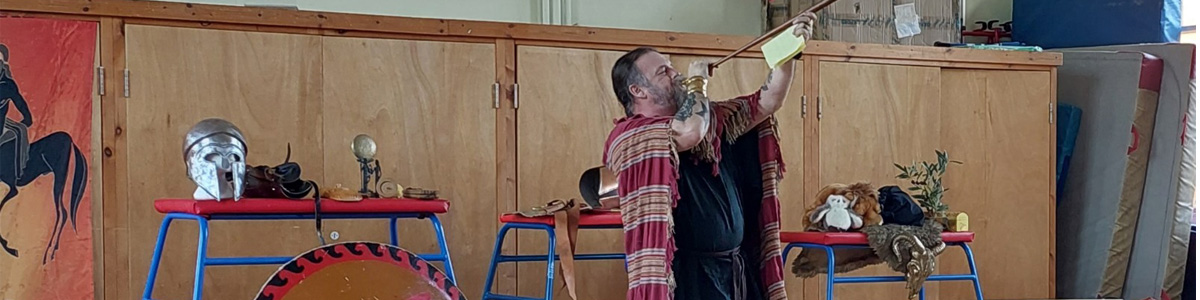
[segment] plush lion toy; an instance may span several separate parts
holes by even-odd
[[[878,225],[882,225],[881,208],[878,201],[878,191],[872,187],[871,183],[863,182],[859,182],[848,185],[837,183],[828,185],[824,187],[817,193],[815,201],[806,211],[803,220],[804,228],[809,229],[814,228],[810,217],[815,210],[825,205],[830,196],[839,195],[853,202],[852,210],[863,219],[863,226]]]

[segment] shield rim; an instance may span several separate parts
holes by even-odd
[[[430,280],[441,291],[451,299],[466,300],[465,295],[447,276],[442,270],[408,250],[388,244],[368,241],[348,241],[329,244],[313,248],[294,257],[286,263],[281,265],[263,284],[255,298],[259,300],[278,299],[276,295],[285,295],[300,281],[288,282],[278,286],[270,284],[277,278],[284,280],[280,276],[285,273],[298,274],[289,269],[299,269],[301,276],[318,272],[326,266],[333,264],[326,262],[331,258],[328,253],[321,256],[327,261],[313,261],[311,257],[315,257],[317,251],[330,251],[335,249],[343,251],[342,255],[364,257],[387,258],[383,260],[413,272],[423,278]],[[320,266],[311,270],[300,267],[299,262],[305,261],[309,266]],[[361,250],[362,254],[355,254],[350,250]],[[274,295],[265,295],[270,287]],[[375,251],[381,252],[383,256],[376,256]],[[338,258],[339,262],[347,259]],[[398,256],[400,260],[393,259]],[[376,247],[373,252],[371,247]],[[392,253],[396,254],[389,257]]]

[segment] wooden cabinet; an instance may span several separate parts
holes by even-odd
[[[933,161],[935,148],[947,151],[951,159],[964,163],[949,167],[944,184],[950,189],[944,200],[953,210],[967,212],[971,219],[970,225],[977,237],[973,246],[986,297],[1010,299],[1045,297],[1053,292],[1053,208],[1052,193],[1053,133],[1049,107],[1053,100],[1051,71],[991,70],[824,61],[819,66],[819,105],[822,116],[819,121],[819,186],[865,180],[877,186],[896,185],[906,188],[907,184],[895,178],[897,171],[891,163],[906,165],[915,160]],[[837,286],[836,297],[884,299],[904,299],[904,284]],[[927,297],[931,299],[966,299],[974,296],[971,284],[964,282],[926,283]],[[939,259],[939,273],[969,273],[962,250],[950,247]],[[854,275],[895,274],[883,264],[850,273]],[[824,298],[824,279],[819,277],[804,296]]]
[[[556,199],[580,198],[579,179],[585,170],[602,164],[603,147],[614,120],[624,117],[624,110],[613,95],[610,70],[622,52],[525,46],[517,46],[517,75],[519,87],[517,114],[517,140],[518,208],[529,208]],[[582,299],[604,299],[621,298],[627,281],[622,263],[614,261],[576,261],[577,295]],[[577,241],[579,253],[623,253],[622,233],[619,229],[605,230],[581,230]],[[517,295],[540,298],[545,293],[546,263],[530,262],[520,264],[517,278],[519,282]],[[517,243],[520,254],[544,254],[550,247],[545,232],[521,229]],[[560,271],[556,271],[553,292],[556,299],[568,298]]]
[[[492,86],[496,66],[494,44],[335,37],[324,37],[322,41],[323,67],[322,131],[311,133],[321,137],[324,156],[324,185],[340,184],[358,189],[360,172],[349,145],[356,134],[370,134],[376,142],[383,178],[408,186],[439,190],[440,196],[451,200],[451,211],[441,217],[458,283],[468,297],[477,298],[481,293],[497,225],[496,177],[495,116]],[[433,227],[425,220],[401,220],[398,225],[401,247],[416,253],[438,253]],[[341,241],[365,240],[385,242],[389,240],[386,220],[366,221],[331,221],[324,226],[327,233],[335,230],[341,233]],[[311,230],[312,222],[301,223],[302,232]]]
[[[892,163],[907,164],[914,160],[929,160],[939,147],[940,101],[940,69],[936,67],[891,65],[838,62],[821,62],[819,66],[819,149],[818,188],[833,183],[869,182],[878,187],[901,184],[895,177],[897,170]],[[861,299],[906,299],[904,284],[876,284],[872,285],[837,285],[834,291],[836,298]],[[859,275],[896,275],[887,265],[876,265],[853,272]],[[816,295],[825,300],[825,289],[817,288],[805,296]],[[826,282],[822,275],[813,280],[823,288]],[[815,201],[812,195],[805,195],[809,202]]]
[[[190,197],[195,187],[187,177],[182,159],[183,135],[197,122],[205,118],[220,117],[237,124],[247,138],[248,147],[247,160],[252,164],[279,164],[287,154],[287,143],[293,144],[291,160],[301,164],[307,177],[323,181],[323,160],[320,135],[323,125],[321,114],[321,38],[312,36],[189,29],[148,26],[127,26],[127,67],[131,77],[125,124],[122,130],[128,142],[128,164],[126,210],[106,212],[122,216],[120,221],[105,224],[106,229],[121,232],[129,249],[109,254],[127,263],[125,277],[110,279],[109,284],[119,284],[128,288],[131,296],[141,294],[162,215],[154,210],[152,203],[157,198]],[[250,255],[277,255],[281,253],[301,253],[318,245],[312,222],[286,222],[254,223],[225,221],[211,223],[208,254],[212,256]],[[197,227],[194,222],[180,221],[171,226],[154,296],[160,299],[189,298],[195,264]],[[241,299],[254,294],[276,266],[241,268],[209,268],[205,282],[207,296],[213,299]]]
[[[109,1],[94,7],[39,0],[0,4],[0,10],[101,19],[101,56],[109,82],[102,100],[103,146],[104,188],[101,282],[106,298],[128,299],[140,294],[161,215],[151,208],[154,198],[188,196],[192,191],[179,155],[182,136],[199,119],[218,116],[237,123],[248,137],[250,164],[273,165],[282,162],[291,143],[292,160],[303,165],[305,177],[326,185],[358,185],[357,166],[347,144],[356,133],[372,134],[378,144],[383,176],[406,185],[436,189],[453,204],[443,218],[459,286],[470,300],[480,296],[501,214],[563,198],[579,198],[578,179],[585,169],[600,165],[605,138],[623,111],[613,95],[610,71],[617,57],[641,44],[658,47],[682,73],[694,59],[723,56],[753,38],[611,29],[408,18],[137,1]],[[1052,298],[1054,294],[1054,126],[1051,111],[1059,54],[856,44],[813,41],[796,67],[788,99],[776,116],[787,171],[780,187],[783,230],[803,230],[800,220],[815,191],[826,184],[868,181],[877,186],[902,185],[892,164],[933,159],[938,148],[965,164],[952,166],[946,176],[950,209],[968,212],[977,240],[973,245],[986,298]],[[266,223],[214,222],[209,253],[213,255],[294,255],[317,246],[311,221]],[[185,298],[191,287],[196,228],[185,221],[171,230],[154,298]],[[769,73],[760,53],[753,50],[722,64],[709,84],[711,98],[721,100],[755,92]],[[205,292],[212,299],[239,299],[255,293],[276,266],[209,268]],[[580,299],[620,299],[625,294],[626,274],[620,261],[577,262]],[[495,291],[538,297],[544,292],[544,263],[499,266]],[[338,231],[344,240],[387,241],[387,222],[326,221],[325,232]],[[838,287],[838,298],[902,299],[903,283]],[[579,252],[621,252],[621,231],[583,231],[579,241]],[[804,280],[792,276],[790,260],[784,270],[790,299],[824,299],[823,278]],[[542,254],[549,246],[543,232],[510,233],[504,253]],[[421,252],[435,249],[430,227],[425,223],[403,222],[400,245]],[[926,283],[929,299],[965,299],[973,295],[970,283]],[[950,249],[940,258],[939,272],[967,272],[960,250]],[[852,274],[896,274],[883,266],[872,266]],[[557,299],[565,298],[560,273],[552,289]],[[125,68],[129,71],[127,99],[118,82]]]
[[[496,66],[494,44],[395,40],[207,30],[152,26],[127,26],[128,62],[132,87],[126,123],[129,146],[128,203],[127,219],[113,226],[129,233],[129,250],[121,253],[129,262],[127,285],[136,295],[141,292],[161,217],[150,205],[155,198],[190,196],[194,187],[186,177],[180,155],[183,134],[202,118],[222,117],[238,125],[247,139],[249,165],[273,165],[283,162],[291,145],[291,160],[301,165],[304,177],[325,186],[340,184],[358,189],[359,167],[349,147],[354,136],[364,132],[376,140],[384,178],[410,186],[435,189],[452,202],[452,210],[442,218],[460,286],[472,297],[479,297],[497,225],[495,125],[492,86]],[[313,221],[263,222],[220,221],[210,224],[210,257],[242,255],[294,255],[318,246]],[[178,222],[172,226],[154,297],[159,298],[183,298],[190,294],[197,233],[193,222]],[[213,299],[238,299],[255,293],[278,266],[211,268],[207,270],[205,295]],[[338,232],[341,240],[388,241],[388,221],[325,220],[324,233]],[[399,222],[401,245],[412,252],[435,253],[437,244],[428,221],[407,220]]]
[[[1000,299],[1031,299],[1054,293],[1054,202],[1052,196],[1054,192],[1054,127],[1048,105],[1054,98],[1053,77],[1049,71],[1018,71],[943,69],[941,79],[942,85],[941,134],[942,144],[952,158],[964,162],[946,172],[945,184],[952,189],[945,200],[952,209],[969,212],[971,229],[978,234],[972,246],[986,297]],[[968,270],[960,251],[948,250],[939,260],[941,270],[963,272]],[[944,288],[941,292],[942,299],[964,299],[972,296],[969,285],[957,284],[953,290]]]

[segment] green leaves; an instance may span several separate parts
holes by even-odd
[[[962,164],[962,161],[949,160],[947,152],[940,150],[935,150],[936,156],[936,162],[921,161],[919,163],[915,161],[911,164],[907,166],[901,165],[897,163],[892,164],[901,172],[895,176],[899,179],[906,179],[912,186],[908,187],[907,190],[914,193],[913,198],[917,200],[924,209],[931,212],[940,214],[945,212],[949,208],[941,200],[944,193],[949,190],[942,186],[942,175],[944,175],[950,163],[958,164]]]

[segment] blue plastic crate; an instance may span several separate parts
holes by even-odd
[[[1165,43],[1178,42],[1181,31],[1181,0],[1107,0],[1103,1],[1089,0],[1060,1],[1034,0],[1013,0],[1013,40],[1048,49],[1059,48],[1146,43]]]

